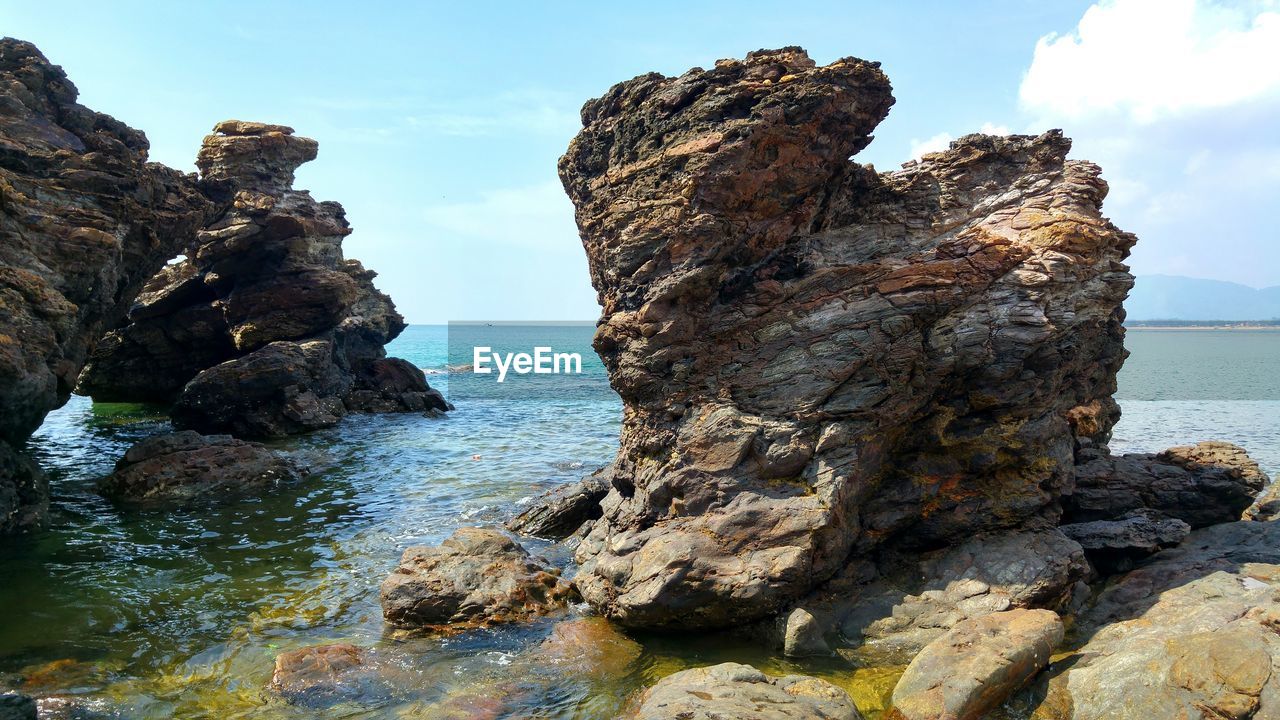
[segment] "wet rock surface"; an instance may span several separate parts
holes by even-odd
[[[611,473],[608,468],[602,468],[579,481],[554,489],[534,500],[531,506],[509,521],[505,526],[513,532],[541,538],[562,539],[574,534],[583,524],[600,517],[602,511],[600,504],[609,491]]]
[[[31,43],[0,38],[0,408],[0,533],[21,532],[40,525],[47,505],[46,481],[31,462],[21,458],[21,446],[49,412],[67,402],[80,370],[100,337],[123,317],[146,281],[188,245],[214,207],[198,190],[194,177],[146,160],[149,144],[142,132],[77,103],[78,90],[59,66],[53,65]]]
[[[612,488],[580,549],[577,583],[589,602],[626,625],[669,628],[728,626],[778,612],[858,559],[883,548],[928,549],[987,532],[1056,524],[1059,498],[1073,483],[1075,448],[1103,443],[1119,412],[1111,398],[1124,353],[1121,302],[1133,281],[1123,261],[1136,238],[1108,223],[1099,210],[1107,189],[1095,165],[1065,158],[1071,144],[1056,131],[1037,136],[968,136],[891,174],[851,162],[894,101],[878,64],[849,57],[820,68],[797,48],[759,52],[672,79],[651,73],[620,84],[582,108],[584,127],[560,162],[560,175],[572,200],[603,313],[594,344],[627,408]]]
[[[342,255],[342,241],[351,231],[342,206],[334,202],[317,202],[305,191],[291,189],[295,169],[317,156],[317,143],[284,126],[225,120],[206,138],[197,159],[205,192],[220,201],[221,212],[200,230],[186,258],[151,278],[124,326],[113,330],[98,347],[80,379],[79,390],[99,400],[173,403],[173,419],[179,427],[255,438],[284,436],[333,425],[345,412],[442,411],[450,408],[441,395],[429,387],[421,370],[402,360],[385,357],[384,346],[406,327],[390,298],[373,287],[374,273]]]
[[[909,664],[893,692],[894,716],[906,720],[980,720],[1044,668],[1064,635],[1064,626],[1057,614],[1047,610],[1012,610],[963,621],[924,648]]]
[[[226,435],[202,435],[192,430],[149,437],[133,445],[118,462],[113,473],[100,481],[99,488],[103,494],[118,501],[134,504],[183,504],[198,501],[209,501],[269,490],[282,483],[299,480],[306,473],[297,463],[260,444],[238,440]]]
[[[523,621],[564,609],[577,596],[574,588],[560,577],[559,571],[550,567],[498,530],[483,528],[461,528],[438,546],[414,546],[405,551],[398,567],[381,585],[381,596],[384,619],[393,627],[406,630],[430,630],[481,626]]]
[[[345,699],[366,698],[373,692],[385,690],[382,680],[370,662],[371,651],[349,644],[340,643],[307,647],[281,654],[276,658],[275,667],[267,690],[292,704],[317,708],[329,706]]]
[[[681,671],[666,677],[644,692],[635,710],[622,716],[631,720],[717,720],[721,718],[734,718],[738,720],[861,720],[862,716],[846,692],[827,682],[816,678],[795,675],[772,679],[751,666],[734,663],[723,663],[718,665]]]
[[[1044,715],[1085,720],[1108,718],[1280,718],[1280,556],[1280,527],[1274,523],[1234,522],[1194,531],[1179,547],[1163,551],[1106,587],[1093,606],[1080,616],[1078,633],[1087,639],[1062,673],[1055,674],[1046,693],[1063,692],[1069,712]]]
[[[0,697],[0,720],[37,720],[37,705],[35,700],[29,696],[15,693],[2,693]]]
[[[1239,520],[1243,512],[1252,505],[1269,480],[1243,448],[1221,441],[1206,441],[1195,445],[1174,447],[1159,453],[1111,456],[1100,450],[1088,450],[1080,453],[1074,490],[1064,499],[1064,520],[1069,523],[1117,519],[1131,511],[1145,508],[1182,520],[1194,528]]]

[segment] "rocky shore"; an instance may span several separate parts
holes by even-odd
[[[1057,131],[1000,137],[972,134],[887,174],[853,160],[895,102],[880,64],[849,57],[821,67],[795,47],[760,51],[673,78],[650,73],[619,84],[582,107],[583,128],[559,163],[603,309],[594,344],[625,407],[618,451],[611,465],[535,500],[502,529],[465,526],[437,544],[407,547],[379,586],[384,637],[374,646],[340,640],[270,650],[255,698],[312,713],[391,698],[437,680],[404,657],[420,646],[545,625],[541,640],[501,658],[505,679],[479,678],[405,709],[404,717],[511,717],[521,696],[570,676],[603,685],[637,673],[644,639],[682,634],[694,641],[733,635],[791,663],[894,670],[883,706],[873,708],[830,679],[717,661],[655,673],[618,708],[621,718],[918,720],[1280,717],[1280,498],[1244,448],[1210,441],[1137,456],[1110,453],[1117,374],[1125,358],[1123,301],[1134,280],[1124,262],[1136,240],[1101,214],[1107,187],[1096,165],[1067,158],[1071,143]],[[318,144],[281,125],[225,120],[202,143],[196,177],[148,163],[143,134],[76,104],[74,86],[29,43],[0,40],[0,336],[0,533],[37,529],[48,502],[48,485],[22,443],[74,389],[100,400],[163,403],[176,429],[134,443],[98,488],[122,506],[203,504],[300,480],[308,468],[259,441],[326,428],[353,412],[440,412],[452,409],[415,366],[384,352],[406,323],[366,269],[341,251],[350,229],[341,206],[293,189],[295,169],[316,157]],[[0,694],[0,718],[80,716],[74,698]]]

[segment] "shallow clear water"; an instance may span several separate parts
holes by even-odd
[[[94,484],[134,440],[166,428],[165,420],[137,406],[94,406],[81,397],[51,415],[30,445],[50,473],[54,507],[48,532],[0,543],[0,687],[15,686],[36,694],[70,694],[125,718],[477,717],[611,718],[632,691],[676,669],[725,660],[755,663],[767,671],[816,673],[851,690],[863,710],[875,716],[901,669],[855,669],[839,661],[789,663],[732,637],[643,637],[636,656],[590,658],[594,672],[549,661],[538,649],[555,622],[406,642],[384,637],[376,589],[408,544],[439,541],[461,525],[501,523],[546,488],[575,479],[612,458],[622,412],[589,345],[590,326],[556,335],[555,346],[577,343],[584,376],[512,379],[543,384],[538,392],[520,392],[454,376],[455,411],[440,419],[401,415],[351,417],[334,429],[279,444],[320,469],[301,484],[281,487],[272,495],[213,508],[148,512],[120,511],[93,493]],[[1274,472],[1280,468],[1280,333],[1174,336],[1172,331],[1130,331],[1131,357],[1121,378],[1122,423],[1116,428],[1116,449],[1148,451],[1212,436],[1243,443]],[[276,653],[332,640],[377,648],[381,660],[399,679],[394,689],[320,711],[286,705],[264,693]],[[430,370],[433,385],[449,387],[444,368],[452,362],[444,327],[411,327],[389,350]],[[532,549],[568,563],[556,548],[534,543]]]

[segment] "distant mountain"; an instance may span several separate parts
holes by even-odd
[[[1167,275],[1146,275],[1137,277],[1134,287],[1125,303],[1128,321],[1176,320],[1197,321],[1255,321],[1280,319],[1280,286],[1257,289],[1233,282]]]

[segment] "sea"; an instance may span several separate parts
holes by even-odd
[[[155,407],[97,404],[79,396],[50,415],[28,448],[49,473],[52,493],[51,524],[45,532],[0,542],[0,685],[122,718],[608,718],[620,711],[637,690],[678,669],[728,660],[752,663],[771,673],[803,672],[826,678],[846,688],[871,719],[882,713],[901,668],[856,668],[838,659],[787,661],[742,639],[719,636],[635,636],[636,647],[617,642],[622,658],[592,658],[608,672],[576,672],[539,654],[555,621],[436,637],[403,639],[383,632],[377,589],[407,546],[438,542],[464,525],[500,525],[546,490],[573,481],[611,460],[616,448],[623,409],[591,347],[592,323],[530,325],[466,324],[409,327],[387,350],[422,367],[457,407],[441,418],[410,414],[349,417],[335,428],[274,444],[316,469],[307,479],[264,496],[207,507],[141,511],[116,507],[95,493],[95,485],[132,442],[168,427]],[[1280,331],[1131,329],[1117,397],[1124,412],[1111,444],[1117,452],[1146,452],[1205,439],[1221,439],[1244,445],[1272,475],[1280,470]],[[323,708],[289,704],[266,691],[277,653],[330,641],[369,647],[403,679],[393,688],[373,687]],[[471,373],[480,341],[493,351],[484,361],[540,346],[581,357],[578,372],[518,373]],[[566,567],[572,562],[560,546],[531,541],[529,548]]]

